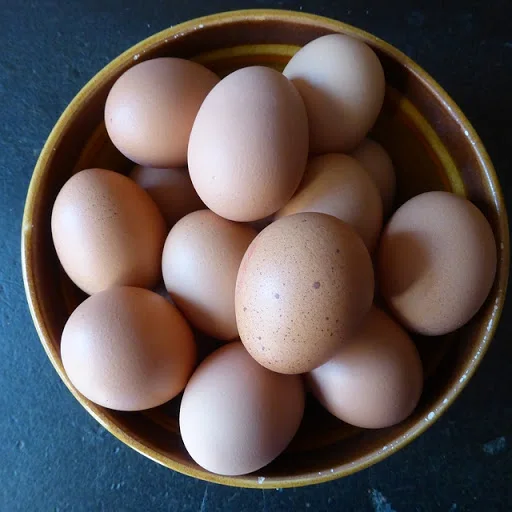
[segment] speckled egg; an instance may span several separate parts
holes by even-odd
[[[290,374],[307,372],[327,361],[342,342],[353,334],[368,311],[373,300],[374,278],[370,256],[362,240],[347,224],[332,216],[318,213],[301,213],[279,219],[263,230],[250,245],[241,264],[237,279],[235,296],[236,318],[241,339],[248,351],[260,364],[273,371]]]

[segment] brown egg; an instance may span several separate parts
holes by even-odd
[[[285,450],[297,431],[304,413],[304,391],[300,376],[281,375],[267,370],[254,361],[240,343],[231,343],[211,354],[196,370],[187,385],[182,399],[179,419],[181,435],[186,448],[197,464],[212,472],[224,475],[242,475],[258,470],[269,463]]]
[[[158,168],[177,167],[187,165],[187,149],[191,128],[200,106],[209,92],[219,81],[217,75],[201,65],[191,61],[175,58],[157,58],[140,63],[127,70],[114,84],[107,98],[105,108],[105,122],[108,133],[113,143],[121,153],[131,160],[141,165]]]
[[[497,258],[495,241],[490,225],[478,208],[466,199],[447,192],[428,192],[412,198],[397,210],[383,232],[378,255],[378,273],[382,294],[398,319],[408,329],[427,335],[441,335],[455,330],[469,321],[482,306],[491,288],[495,275]]]
[[[190,176],[199,196],[212,211],[228,219],[245,222],[261,219],[275,212],[289,200],[300,183],[306,165],[308,149],[308,134],[307,117],[303,102],[292,84],[280,73],[269,68],[257,66],[240,69],[227,76],[213,89],[204,102],[198,114],[191,133],[188,155]]]
[[[187,214],[205,207],[203,203],[198,196],[193,186],[187,168],[159,169],[139,166],[135,166],[130,174],[130,178],[134,180],[137,184],[147,191],[159,208],[166,221],[168,226],[172,227],[176,222]]]
[[[308,381],[314,394],[326,409],[341,420],[356,426],[366,428],[382,428],[391,426],[402,421],[409,416],[418,403],[423,388],[423,375],[421,363],[417,349],[405,331],[385,313],[374,307],[365,319],[361,328],[355,336],[339,347],[333,358],[309,374]]]
[[[361,142],[375,122],[383,104],[385,89],[385,77],[380,61],[371,48],[360,40],[342,34],[331,34],[317,39],[306,45],[294,55],[283,71],[284,75],[292,81],[303,98],[309,118],[310,142],[310,151],[316,153],[343,152],[351,151]]]
[[[183,390],[193,370],[196,358],[196,349],[193,335],[187,323],[177,309],[160,296],[148,290],[131,287],[116,287],[89,297],[69,317],[62,335],[61,352],[64,368],[73,385],[87,398],[95,403],[111,409],[126,411],[142,410],[158,406],[171,399]]]
[[[391,213],[396,191],[396,178],[393,164],[389,155],[381,145],[367,137],[355,150],[352,155],[363,167],[374,181],[380,193],[382,201],[384,215],[387,216]]]
[[[353,335],[373,302],[374,280],[372,264],[368,251],[359,236],[345,223],[331,216],[318,213],[302,213],[279,219],[263,230],[250,245],[242,261],[236,284],[235,303],[237,323],[241,340],[249,352],[260,364],[273,371],[291,374],[307,372],[327,361],[343,341]]]
[[[127,285],[151,288],[157,284],[161,274],[160,261],[166,234],[165,222],[156,205],[147,193],[127,177],[112,171],[101,169],[87,169],[71,177],[59,192],[53,208],[51,223],[53,240],[58,257],[64,269],[73,282],[86,293],[92,294],[116,285]]]
[[[231,340],[237,337],[238,333],[236,324],[234,299],[236,278],[244,254],[257,232],[249,226],[236,223],[225,219],[208,210],[200,210],[183,217],[171,230],[165,244],[162,260],[162,271],[166,287],[175,303],[185,316],[195,327],[212,336],[224,340]]]
[[[355,159],[346,155],[333,153],[312,158],[308,163],[303,180],[298,190],[291,200],[280,210],[276,213],[275,218],[302,212],[317,212],[332,215],[347,223],[360,235],[370,252],[375,248],[382,226],[382,204],[379,192],[374,182]]]

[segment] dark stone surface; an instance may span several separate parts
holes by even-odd
[[[479,370],[450,411],[407,448],[378,465],[342,480],[308,488],[268,491],[233,489],[196,481],[158,466],[120,443],[94,421],[64,387],[41,348],[26,306],[20,270],[20,233],[23,204],[31,173],[42,145],[61,112],[86,81],[123,50],[155,32],[190,18],[225,10],[248,7],[275,7],[309,11],[339,19],[370,31],[396,45],[426,68],[449,92],[474,124],[494,160],[509,206],[512,199],[511,142],[512,86],[512,3],[508,0],[453,0],[447,3],[412,1],[303,0],[263,1],[203,0],[185,5],[167,0],[103,0],[37,1],[1,0],[0,5],[0,337],[0,511],[215,511],[395,511],[503,511],[512,509],[512,342],[512,313],[509,302],[494,341]]]

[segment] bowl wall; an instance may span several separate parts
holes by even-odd
[[[202,479],[238,486],[271,488],[296,486],[321,482],[349,474],[375,463],[404,446],[427,428],[450,404],[469,380],[487,348],[496,327],[503,304],[508,274],[509,247],[507,217],[498,182],[491,163],[478,137],[465,117],[446,94],[425,72],[399,51],[371,35],[339,22],[301,13],[259,10],[227,13],[194,20],[161,32],[130,49],[106,67],[83,88],[58,121],[41,154],[30,185],[23,222],[22,251],[25,286],[33,318],[44,348],[60,376],[84,407],[105,427],[128,445],[165,466]],[[107,410],[88,401],[75,390],[63,370],[59,348],[63,327],[72,310],[85,298],[61,271],[52,243],[50,228],[51,209],[59,189],[73,173],[89,167],[104,167],[126,173],[132,166],[110,143],[103,120],[103,108],[109,89],[122,72],[141,61],[157,57],[170,56],[194,59],[222,75],[246,65],[266,65],[280,70],[300,46],[320,36],[334,32],[341,32],[364,40],[375,49],[385,69],[387,84],[385,104],[371,135],[389,151],[396,167],[398,180],[397,205],[412,196],[427,190],[449,190],[468,197],[484,212],[491,224],[498,244],[499,264],[495,283],[487,302],[471,322],[456,333],[438,338],[415,337],[425,368],[425,389],[419,405],[410,418],[395,427],[375,431],[358,429],[344,424],[328,414],[312,399],[308,400],[304,422],[289,448],[274,462],[253,475],[232,478],[214,475],[198,467],[187,454],[180,438],[177,419],[179,398],[159,408],[139,413],[124,413]]]

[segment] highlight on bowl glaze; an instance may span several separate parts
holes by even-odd
[[[470,379],[488,347],[497,325],[504,301],[508,276],[509,240],[507,217],[499,183],[491,162],[477,134],[457,106],[432,78],[404,54],[378,38],[341,22],[309,14],[274,10],[246,10],[219,14],[193,20],[163,31],[132,47],[104,68],[81,90],[62,115],[46,142],[34,171],[26,202],[22,233],[22,263],[26,293],[34,323],[49,358],[63,381],[88,412],[108,430],[126,444],[164,466],[204,480],[241,487],[278,488],[313,484],[345,476],[372,465],[403,447],[427,429],[450,405]],[[419,405],[409,418],[397,426],[380,430],[364,430],[346,425],[328,414],[313,399],[309,399],[303,424],[288,449],[270,465],[251,475],[228,477],[212,474],[196,465],[186,452],[180,437],[178,425],[179,398],[152,410],[134,413],[112,411],[93,404],[77,392],[65,374],[60,357],[60,337],[66,320],[72,311],[85,297],[70,281],[61,269],[52,245],[50,226],[51,209],[58,191],[71,175],[86,167],[103,167],[127,173],[131,165],[109,141],[103,120],[103,107],[110,87],[125,70],[143,60],[165,56],[194,59],[223,76],[238,68],[249,65],[263,65],[282,70],[293,54],[306,42],[336,31],[364,40],[376,51],[384,67],[387,83],[385,104],[371,135],[390,152],[397,171],[398,205],[412,196],[427,190],[449,190],[471,199],[484,213],[490,222],[498,245],[498,270],[491,294],[481,310],[470,323],[455,333],[437,338],[415,337],[425,369],[425,389]]]

